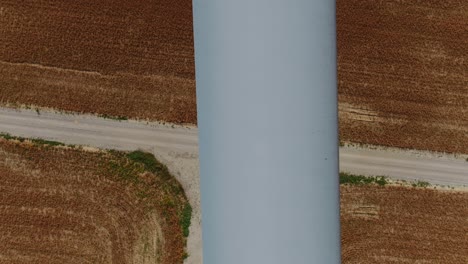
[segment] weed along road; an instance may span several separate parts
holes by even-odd
[[[193,126],[186,126],[172,125],[134,121],[121,121],[101,118],[89,115],[79,115],[65,114],[47,111],[19,110],[1,108],[0,113],[0,131],[23,137],[35,137],[58,141],[70,144],[79,144],[93,147],[126,150],[140,149],[153,151],[157,154],[165,153],[174,158],[186,159],[193,159],[195,164],[198,157],[197,136],[197,128]],[[468,185],[468,162],[462,157],[456,158],[452,155],[440,155],[435,153],[378,148],[377,149],[348,146],[340,148],[340,170],[357,174],[372,175],[384,175],[396,179],[427,181],[434,184],[453,185]],[[198,178],[198,168],[191,173]]]

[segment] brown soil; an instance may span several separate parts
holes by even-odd
[[[29,0],[20,2],[7,0],[0,3],[0,62],[0,100],[1,104],[14,103],[51,107],[70,111],[98,113],[105,115],[168,121],[179,123],[196,123],[196,114],[191,0],[144,0],[132,1],[120,0],[39,1]]]
[[[92,152],[62,147],[39,146],[26,142],[21,143],[0,139],[0,263],[156,263],[167,264],[182,263],[185,242],[179,222],[179,208],[188,202],[184,195],[173,191],[180,188],[174,180],[164,180],[159,176],[144,171],[141,164],[130,162],[121,152]]]
[[[382,145],[431,150],[468,153],[468,54],[466,50],[468,43],[468,2],[455,0],[443,1],[380,1],[340,0],[337,9],[338,29],[340,128],[341,140]]]
[[[112,74],[120,72],[147,75],[167,75],[194,79],[192,12],[190,0],[139,0],[135,1],[117,0],[80,0],[74,1],[54,0],[39,1],[29,0],[23,1],[3,0],[0,5],[1,10],[0,25],[2,36],[0,44],[0,60],[9,62],[28,63],[61,68],[100,72],[104,74]]]
[[[92,1],[88,0],[70,1],[7,1],[0,3],[0,105],[24,104],[50,107],[72,111],[183,123],[196,123],[196,111],[191,0]],[[343,141],[440,151],[468,153],[468,57],[466,50],[468,43],[468,2],[456,0],[440,1],[406,1],[338,0],[337,5],[340,120],[340,133]]]
[[[167,121],[178,123],[193,123],[196,118],[196,106],[194,91],[194,80],[171,76],[158,75],[150,76],[143,76],[120,73],[112,75],[105,75],[89,72],[62,69],[23,64],[13,64],[0,62],[0,99],[4,105],[13,106],[17,103],[36,106],[45,106],[68,111],[92,113],[111,116],[123,116],[138,119],[145,119]]]
[[[468,263],[468,192],[452,192],[418,188],[404,187],[381,187],[370,185],[372,186],[341,186],[342,262],[344,263],[435,263],[458,263],[463,264]]]

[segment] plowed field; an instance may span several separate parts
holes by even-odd
[[[451,0],[445,1],[381,1],[339,0],[337,9],[338,29],[340,127],[342,140],[382,145],[443,151],[468,153],[468,1]]]
[[[463,264],[468,263],[468,192],[453,192],[407,187],[350,186],[341,186],[342,257],[343,263],[349,264],[354,263],[368,264],[381,263],[452,263]]]
[[[190,0],[93,1],[89,0],[67,1],[17,1],[8,0],[0,2],[0,105],[24,104],[50,107],[72,111],[184,123],[196,123],[196,109],[191,4]],[[441,151],[468,153],[468,56],[466,50],[468,43],[468,2],[459,0],[437,1],[405,1],[339,0],[337,5],[340,120],[341,139],[345,141]]]
[[[132,161],[122,152],[93,152],[59,146],[55,147],[24,142],[22,143],[0,139],[0,263],[78,263],[153,263],[170,264],[181,263],[184,256],[185,239],[180,222],[180,215],[187,201],[179,184],[172,178],[167,178],[161,174],[146,172],[142,164]]]
[[[100,1],[86,0],[70,1],[58,0],[36,1],[32,0],[20,1],[5,0],[0,2],[0,75],[0,100],[1,104],[12,103],[29,104],[56,108],[70,111],[98,113],[113,116],[120,116],[185,123],[196,122],[192,20],[191,0],[140,0],[136,1],[116,0],[104,0]]]

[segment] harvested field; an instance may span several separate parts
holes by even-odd
[[[7,1],[0,2],[0,106],[33,105],[80,112],[182,123],[196,123],[196,110],[191,5],[191,0],[92,1],[88,0],[70,1]],[[466,50],[468,43],[468,2],[456,0],[440,1],[405,1],[339,0],[337,6],[340,121],[341,140],[363,143],[440,151],[468,153],[468,57]]]
[[[0,139],[0,263],[156,263],[167,264],[182,263],[185,252],[184,216],[187,217],[188,202],[180,185],[168,173],[164,166],[156,165],[150,169],[145,162],[139,162],[142,153],[125,154],[121,152],[87,151],[80,148],[72,148],[46,141],[21,141],[10,139]]]
[[[351,186],[341,185],[341,192],[342,254],[343,263],[373,263],[458,263],[463,264],[468,263],[468,192],[445,191],[419,188],[389,186],[381,187],[374,185]]]
[[[194,79],[194,72],[192,20],[191,0],[141,0],[137,1],[113,0],[80,0],[76,1],[54,0],[39,1],[29,0],[23,1],[3,0],[0,5],[1,15],[0,25],[2,37],[0,44],[0,57],[2,61],[35,64],[60,68],[99,72],[103,74],[112,74],[120,72],[147,75],[167,75]]]
[[[112,116],[124,115],[133,118],[169,121],[179,123],[196,123],[192,19],[191,0],[93,1],[89,0],[69,1],[15,1],[7,0],[0,3],[0,62],[0,104],[21,104],[43,106],[78,112],[89,112]]]
[[[364,143],[440,151],[468,153],[468,54],[466,50],[468,44],[468,2],[455,0],[443,1],[377,1],[340,0],[337,7],[340,117],[341,140]]]
[[[167,121],[178,123],[193,123],[196,117],[194,88],[194,80],[171,76],[156,75],[150,76],[143,76],[120,73],[112,75],[102,75],[97,73],[46,67],[39,67],[35,65],[15,64],[0,62],[0,97],[4,105],[15,107],[19,104],[38,106],[45,106],[68,111],[91,113],[112,116],[123,116],[133,118]],[[186,109],[193,109],[193,111],[186,111]]]

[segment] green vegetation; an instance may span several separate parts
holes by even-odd
[[[102,118],[115,120],[119,121],[123,121],[128,120],[128,117],[124,116],[113,116],[105,114],[100,114],[102,115],[97,115]]]
[[[9,135],[11,134],[5,133],[0,133],[0,137],[5,139],[8,140],[20,140],[18,141],[22,142],[25,140],[22,138],[16,137]]]
[[[430,183],[429,183],[425,181],[418,181],[420,180],[417,181],[412,183],[413,188],[414,187],[417,187],[426,188],[430,186]]]
[[[384,186],[384,185],[388,184],[388,182],[385,176],[371,176],[355,175],[348,173],[344,172],[340,172],[340,184],[359,185],[372,184],[376,184],[380,186]]]
[[[126,158],[132,162],[118,165],[112,165],[113,168],[121,178],[128,180],[139,186],[140,191],[137,195],[142,199],[152,196],[149,194],[154,191],[153,186],[158,186],[162,192],[158,196],[160,197],[158,202],[161,215],[170,223],[172,212],[175,212],[177,216],[179,227],[182,232],[183,237],[187,238],[189,235],[189,228],[191,224],[192,212],[192,208],[185,195],[182,187],[169,172],[167,167],[158,161],[153,154],[138,150],[125,154]],[[151,179],[140,179],[140,174],[145,171],[151,172],[156,177]],[[188,257],[187,252],[184,252],[183,259]],[[114,155],[121,153],[114,151]]]
[[[158,161],[156,159],[153,154],[137,150],[138,151],[134,151],[127,154],[127,158],[135,162],[138,162],[144,165],[145,170],[146,170],[158,175],[164,179],[168,179],[171,177],[169,172],[166,166]]]
[[[189,228],[191,224],[192,207],[191,206],[188,202],[184,207],[181,213],[180,220],[183,231],[184,236],[187,237],[188,237],[189,233]]]
[[[0,133],[0,137],[5,139],[8,140],[17,140],[21,142],[23,142],[27,140],[33,143],[38,145],[51,146],[66,146],[65,144],[60,142],[47,140],[42,139],[34,138],[29,139],[21,137],[13,136],[7,133]],[[70,147],[74,148],[75,147],[74,145],[70,145]]]
[[[140,183],[140,178],[137,176],[144,171],[138,164],[133,163],[129,163],[123,164],[122,162],[114,161],[110,161],[108,165],[109,165],[108,170],[111,174],[117,175],[120,179],[130,182],[131,182],[136,185]],[[144,196],[147,194],[141,193],[140,196]]]
[[[31,141],[32,142],[39,145],[43,145],[58,146],[65,146],[65,144],[61,143],[61,142],[45,140],[43,139],[30,139]]]
[[[359,185],[376,184],[380,186],[384,186],[389,183],[386,176],[373,176],[355,175],[348,173],[344,172],[340,172],[340,184],[357,185]],[[432,185],[429,182],[423,181],[418,180],[418,181],[411,182],[411,186],[415,187],[426,188]],[[400,182],[407,183],[407,181],[403,180]]]

